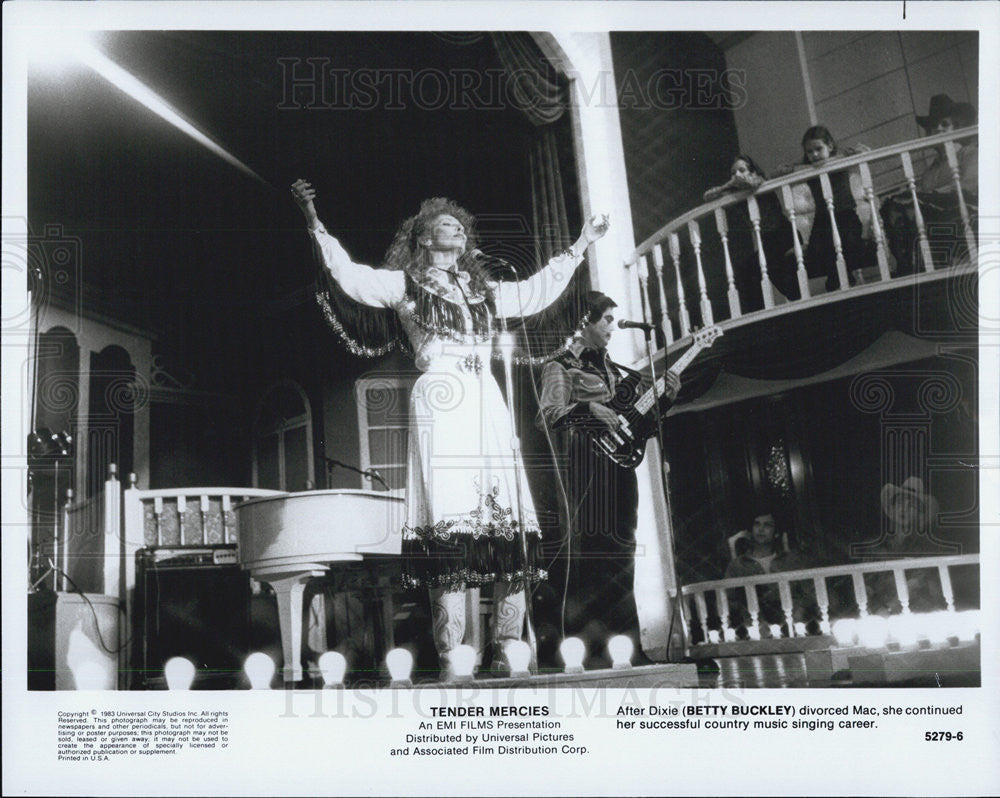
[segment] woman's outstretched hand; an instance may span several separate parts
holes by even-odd
[[[607,231],[610,225],[609,216],[605,213],[601,213],[593,216],[585,223],[578,239],[571,247],[571,252],[574,257],[582,257],[588,246],[603,237]]]
[[[580,238],[585,240],[587,245],[591,244],[603,237],[609,228],[610,224],[609,216],[606,212],[592,216],[584,225]]]
[[[318,217],[315,209],[314,202],[316,192],[306,180],[298,179],[292,184],[291,189],[294,199],[305,217],[310,229],[316,228],[318,222]]]

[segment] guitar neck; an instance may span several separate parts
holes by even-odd
[[[646,391],[635,403],[634,407],[641,414],[645,414],[654,404],[657,398],[663,395],[666,389],[665,375],[657,379],[653,387]],[[669,369],[679,376],[690,364],[706,345],[699,342],[691,346]]]

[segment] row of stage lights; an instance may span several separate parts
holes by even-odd
[[[851,647],[905,649],[938,647],[974,642],[980,634],[980,610],[953,611],[942,610],[929,613],[906,613],[890,616],[870,615],[857,619],[839,619],[832,624],[832,634],[840,647]]]
[[[387,653],[385,662],[391,678],[390,687],[412,687],[413,654],[405,648],[394,648]],[[275,662],[267,654],[256,652],[249,655],[244,664],[244,671],[250,681],[251,689],[269,689],[276,670]],[[451,677],[447,683],[455,685],[472,682],[477,654],[473,646],[461,645],[451,652]],[[194,664],[182,657],[175,657],[165,662],[164,673],[168,688],[172,690],[189,690],[197,672]],[[328,651],[319,657],[318,665],[326,688],[334,689],[342,687],[347,668],[346,658],[338,652]],[[504,647],[504,654],[509,665],[511,678],[528,678],[531,655],[530,646],[523,640],[508,641]],[[583,661],[586,651],[585,643],[577,637],[568,637],[560,644],[560,653],[564,662],[564,674],[579,674],[584,672]],[[634,645],[629,637],[621,635],[610,638],[607,645],[614,669],[630,668]]]
[[[888,617],[872,615],[857,619],[839,619],[832,624],[831,630],[838,646],[896,650],[951,646],[974,642],[980,635],[980,610],[943,611],[928,613],[905,613]],[[413,654],[405,648],[394,648],[387,653],[385,662],[391,678],[390,687],[412,687]],[[243,664],[252,689],[269,689],[276,670],[275,662],[266,653],[254,652]],[[472,681],[477,655],[472,646],[462,645],[452,651],[449,684],[458,685]],[[175,657],[165,662],[164,673],[169,690],[189,690],[196,674],[195,665],[183,657]],[[347,668],[346,658],[338,652],[329,651],[320,656],[318,664],[326,688],[342,688]],[[504,652],[512,678],[528,678],[531,649],[525,641],[518,640],[505,643]],[[560,649],[565,675],[582,674],[586,646],[580,638],[570,637],[563,640]],[[104,669],[95,663],[85,661],[72,669],[77,689],[101,689],[105,678]],[[629,637],[621,635],[610,638],[607,647],[614,669],[630,668],[634,645]],[[780,637],[780,628],[771,630],[773,636]]]
[[[860,646],[870,648],[909,648],[918,647],[923,643],[928,646],[943,645],[950,641],[973,642],[979,633],[979,610],[955,611],[942,610],[934,613],[905,613],[891,616],[869,615],[862,618],[846,618],[824,625],[823,633],[832,634],[840,647]],[[717,629],[708,630],[708,644],[738,642],[737,629],[727,628],[721,632]],[[766,628],[772,639],[783,638],[783,626],[771,624]],[[806,624],[797,621],[793,626],[795,637],[804,637],[808,635]],[[756,641],[762,640],[760,628],[752,627],[748,629],[749,640]]]

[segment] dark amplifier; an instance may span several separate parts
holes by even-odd
[[[163,685],[163,665],[173,656],[182,656],[193,662],[197,670],[194,688],[231,688],[240,680],[242,666],[250,651],[250,622],[251,588],[249,576],[238,565],[235,544],[203,547],[160,547],[139,550],[136,554],[136,580],[133,617],[133,688],[155,688]]]

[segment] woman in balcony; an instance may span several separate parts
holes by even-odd
[[[796,276],[794,258],[789,258],[793,248],[793,229],[783,212],[776,195],[770,192],[757,195],[756,200],[760,218],[760,239],[770,280],[787,299],[799,299],[800,293]],[[748,208],[744,202],[727,208],[730,237],[735,242],[734,233],[749,236],[754,248],[742,256],[737,255],[733,264],[735,284],[739,293],[742,313],[750,312],[764,308],[758,246]],[[740,152],[732,161],[730,180],[724,184],[710,188],[703,194],[706,202],[718,199],[730,193],[755,192],[768,178],[750,156]]]
[[[917,196],[932,256],[937,266],[945,266],[959,258],[964,250],[963,222],[961,216],[956,183],[942,143],[934,148],[932,159],[919,179]],[[917,246],[918,234],[912,195],[906,190],[883,201],[881,213],[890,250],[896,262],[896,276],[914,273],[919,254]],[[946,93],[931,97],[928,115],[915,117],[927,136],[942,134],[977,124],[976,108],[968,103],[953,101]],[[978,149],[975,141],[955,142],[961,192],[969,212],[974,215],[978,200]]]
[[[536,562],[540,531],[520,458],[513,453],[509,413],[489,367],[496,319],[535,314],[551,304],[563,292],[589,245],[603,236],[609,226],[606,214],[591,218],[572,247],[554,257],[541,271],[520,283],[494,282],[470,253],[474,219],[466,210],[443,198],[429,199],[399,229],[380,270],[356,264],[321,224],[314,205],[315,190],[301,179],[291,187],[330,277],[353,302],[393,312],[422,372],[410,394],[405,521],[403,528],[404,579],[408,586],[429,588],[435,641],[445,681],[452,677],[452,652],[467,638],[467,593],[487,584],[494,584],[493,654],[501,662],[503,643],[521,638],[525,611],[524,585],[546,577]],[[527,541],[527,554],[522,547],[522,533]]]
[[[872,264],[873,257],[863,237],[863,227],[847,171],[829,172],[833,208],[833,219],[839,239],[840,248],[850,280],[854,282],[853,273]],[[835,290],[839,285],[837,266],[838,259],[833,227],[820,179],[816,177],[807,181],[815,212],[804,259],[806,270],[810,278],[826,276],[826,291]],[[833,160],[869,150],[867,146],[859,144],[839,149],[830,131],[824,126],[813,126],[802,137],[803,163],[781,167],[778,174],[788,174],[795,171],[824,166]]]

